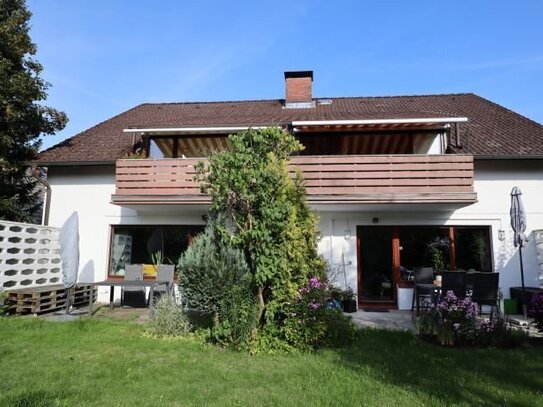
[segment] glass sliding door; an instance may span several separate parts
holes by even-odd
[[[177,264],[180,255],[187,249],[193,238],[204,230],[204,225],[113,225],[110,248],[109,276],[124,276],[126,264],[153,264],[153,255],[160,251],[163,256],[166,264]]]
[[[394,288],[393,269],[393,247],[392,242],[394,229],[390,227],[372,226],[362,226],[357,229],[359,250],[359,299],[362,301],[372,302],[393,301],[394,297],[393,288]]]
[[[400,243],[400,256],[402,269],[413,270],[413,268],[418,266],[425,267],[432,267],[435,271],[451,269],[451,254],[450,250],[449,227],[433,227],[409,226],[409,227],[399,227]]]
[[[395,298],[395,288],[398,283],[412,284],[413,271],[416,266],[431,267],[437,272],[449,270],[473,270],[489,272],[493,271],[490,232],[489,226],[361,226],[357,226],[358,262],[358,297],[361,302],[393,302]]]

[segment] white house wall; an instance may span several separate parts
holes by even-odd
[[[79,167],[67,168],[51,167],[47,178],[52,190],[49,225],[61,227],[74,210],[79,213],[80,239],[80,269],[78,281],[87,282],[104,280],[107,276],[110,235],[111,225],[140,225],[147,224],[184,225],[203,224],[202,216],[205,212],[201,209],[190,210],[177,208],[167,208],[160,211],[141,213],[111,204],[111,196],[115,191],[115,184],[114,167]],[[104,302],[109,301],[109,287],[98,287],[98,301]],[[117,288],[115,298],[120,296]]]
[[[529,244],[523,251],[527,286],[538,286],[536,255],[532,230],[543,229],[543,160],[535,161],[476,161],[475,186],[479,201],[475,204],[456,210],[439,209],[435,207],[419,205],[389,206],[371,206],[321,208],[320,213],[320,227],[323,237],[319,244],[320,252],[338,272],[338,284],[343,284],[343,267],[344,263],[348,285],[357,292],[356,225],[374,225],[372,218],[379,218],[379,225],[470,225],[491,226],[494,266],[496,271],[500,272],[500,282],[505,295],[509,296],[509,287],[520,285],[518,265],[518,251],[512,245],[513,234],[509,223],[510,191],[514,185],[521,188],[527,213]],[[203,224],[202,216],[205,212],[203,208],[167,207],[157,211],[138,212],[110,204],[111,196],[115,192],[114,167],[94,167],[50,168],[48,179],[52,189],[50,225],[60,227],[74,211],[78,211],[80,223],[80,268],[79,281],[86,282],[102,280],[107,276],[110,230],[110,225],[159,224]],[[99,290],[99,301],[107,301],[109,289],[103,286]],[[346,241],[343,234],[348,223],[353,237]],[[502,243],[498,238],[498,232],[501,228],[505,231],[505,239]]]
[[[360,207],[345,207],[340,211],[327,209],[320,211],[320,229],[323,236],[319,244],[319,251],[328,261],[338,279],[337,284],[344,286],[343,268],[345,269],[348,285],[357,293],[357,276],[356,225],[376,225],[372,219],[378,218],[378,225],[384,226],[419,225],[465,225],[490,226],[493,252],[493,263],[495,271],[500,272],[500,285],[506,298],[509,298],[509,287],[520,286],[520,279],[518,251],[513,245],[513,234],[510,224],[509,212],[510,206],[510,191],[516,185],[522,190],[524,204],[527,214],[528,227],[526,232],[530,241],[523,251],[523,255],[526,286],[539,286],[537,258],[532,230],[543,229],[543,161],[476,161],[475,176],[475,190],[478,195],[478,202],[463,208],[455,210],[442,209],[437,211],[435,206],[409,205],[390,207],[384,206]],[[497,236],[500,229],[505,230],[505,240],[501,242]],[[352,236],[350,240],[345,240],[345,230],[349,226]]]

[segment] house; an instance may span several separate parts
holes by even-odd
[[[95,281],[122,274],[126,263],[151,263],[151,253],[160,249],[174,262],[193,236],[202,230],[209,200],[193,181],[194,164],[206,155],[229,148],[228,135],[252,127],[280,126],[296,135],[306,149],[290,162],[304,171],[309,203],[319,213],[322,236],[319,247],[340,284],[347,283],[357,293],[359,303],[376,302],[393,306],[398,302],[396,287],[409,277],[409,270],[420,264],[438,269],[500,271],[500,285],[506,298],[510,287],[520,286],[518,251],[513,245],[513,233],[509,223],[510,191],[515,185],[521,188],[527,213],[529,243],[523,252],[527,287],[540,285],[533,230],[543,229],[543,126],[475,94],[455,94],[385,97],[315,98],[312,93],[313,72],[285,72],[285,99],[199,103],[170,103],[142,104],[107,120],[41,153],[37,164],[48,168],[48,181],[51,187],[49,223],[60,226],[75,209],[80,215],[81,281]],[[98,295],[107,299],[107,288]]]

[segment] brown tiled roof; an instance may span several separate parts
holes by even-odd
[[[474,94],[447,94],[440,95],[377,97],[327,98],[331,104],[317,104],[315,108],[299,109],[284,109],[282,100],[241,101],[221,102],[143,104],[99,124],[42,152],[37,160],[44,163],[63,162],[111,162],[123,156],[131,149],[132,135],[122,132],[126,128],[228,126],[254,126],[287,124],[296,120],[389,119],[446,117],[468,117],[468,124],[462,124],[462,152],[484,156],[524,156],[543,155],[543,126],[525,117]]]

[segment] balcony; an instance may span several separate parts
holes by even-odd
[[[344,155],[342,156],[299,156],[291,158],[290,165],[293,173],[296,167],[303,172],[309,202],[316,204],[344,204],[427,203],[470,204],[476,202],[476,195],[473,185],[473,157],[469,155]],[[139,160],[123,159],[116,162],[116,192],[112,197],[112,203],[120,205],[164,204],[206,204],[210,202],[209,197],[200,193],[199,186],[192,180],[195,174],[194,166],[200,159],[145,159]]]

